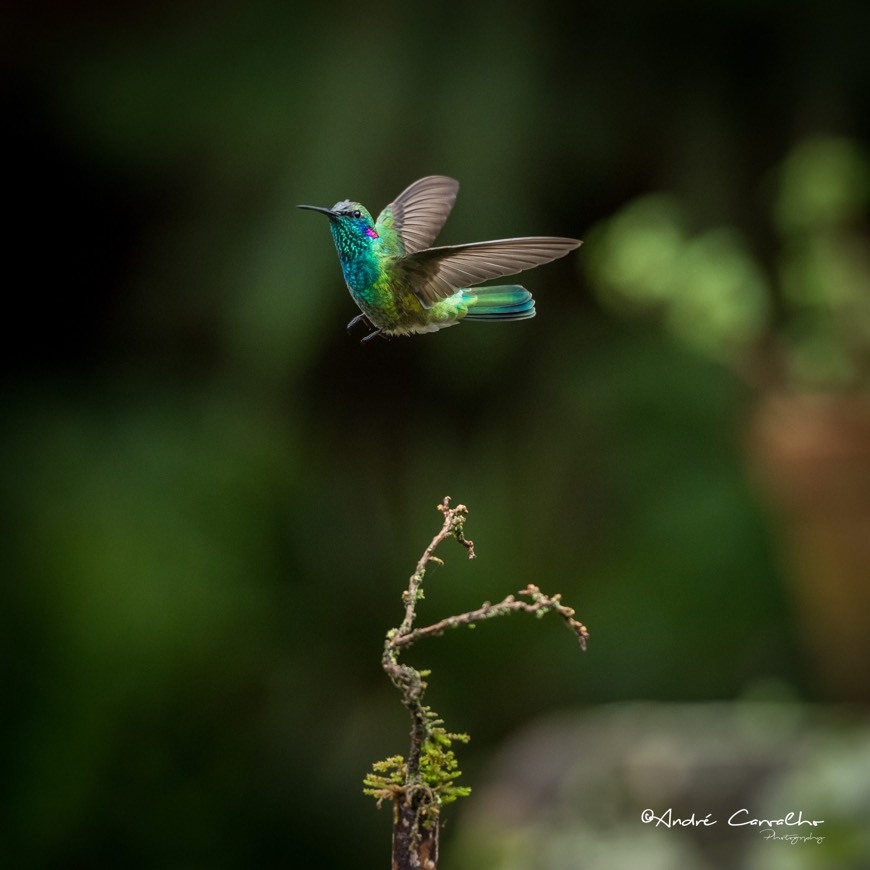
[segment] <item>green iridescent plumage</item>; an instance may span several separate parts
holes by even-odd
[[[376,221],[360,203],[344,200],[329,208],[303,205],[298,207],[326,213],[347,286],[361,313],[349,326],[366,319],[375,329],[365,340],[378,334],[403,335],[436,331],[464,320],[507,321],[534,317],[535,303],[530,292],[519,285],[477,287],[481,282],[507,275],[512,275],[563,256],[582,244],[579,240],[556,237],[525,237],[442,247],[429,247],[449,215],[458,193],[458,182],[445,176],[426,176],[408,187],[380,213]]]

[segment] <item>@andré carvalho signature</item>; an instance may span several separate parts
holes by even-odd
[[[815,828],[823,824],[825,820],[804,818],[802,811],[790,812],[779,818],[752,818],[748,809],[741,808],[730,815],[726,823],[732,827],[742,827],[747,826],[758,827],[770,832],[776,828],[801,828],[805,827]],[[669,828],[676,827],[708,827],[718,824],[719,820],[712,818],[712,812],[700,817],[696,812],[683,818],[675,814],[670,807],[659,815],[649,808],[641,812],[642,823]],[[825,838],[812,838],[820,841]]]

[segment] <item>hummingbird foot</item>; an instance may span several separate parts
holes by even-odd
[[[380,336],[386,340],[389,340],[389,336],[384,333],[379,329],[376,329],[361,339],[360,344],[362,345],[368,342],[377,336]]]
[[[373,327],[373,325],[366,315],[362,313],[353,318],[347,325],[346,329],[349,333],[353,327],[362,322],[369,327]]]

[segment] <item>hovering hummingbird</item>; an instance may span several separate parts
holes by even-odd
[[[507,275],[512,275],[563,256],[583,243],[579,240],[556,237],[525,237],[429,248],[455,204],[459,183],[450,177],[434,175],[415,181],[381,211],[376,221],[361,203],[344,200],[329,208],[302,204],[298,207],[326,214],[347,286],[361,313],[348,324],[348,328],[365,321],[374,329],[363,341],[380,334],[388,336],[433,332],[463,321],[509,321],[533,318],[535,302],[529,290],[519,285],[475,287],[482,282]]]

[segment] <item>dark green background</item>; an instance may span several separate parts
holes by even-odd
[[[406,749],[407,719],[378,664],[384,632],[400,620],[400,591],[441,519],[433,508],[446,494],[468,505],[479,560],[469,563],[456,545],[429,576],[420,618],[429,622],[535,583],[573,604],[593,635],[585,656],[556,620],[507,619],[419,646],[410,660],[433,669],[428,699],[454,729],[473,733],[461,756],[470,786],[501,739],[538,714],[614,701],[731,699],[754,692],[821,698],[797,641],[770,521],[746,471],[742,431],[753,396],[730,372],[681,348],[647,320],[615,318],[596,305],[581,251],[527,276],[540,315],[528,324],[462,326],[439,334],[360,346],[343,328],[353,313],[324,221],[294,207],[353,198],[377,211],[414,178],[435,172],[455,176],[463,186],[442,243],[546,233],[582,238],[635,196],[664,189],[683,197],[699,226],[722,223],[742,228],[762,262],[773,258],[763,181],[802,137],[828,133],[870,140],[870,7],[861,3],[472,3],[460,8],[390,3],[19,3],[0,12],[6,203],[2,434],[3,583],[0,609],[2,865],[17,868],[243,868],[385,866],[390,816],[359,793],[371,761]]]

